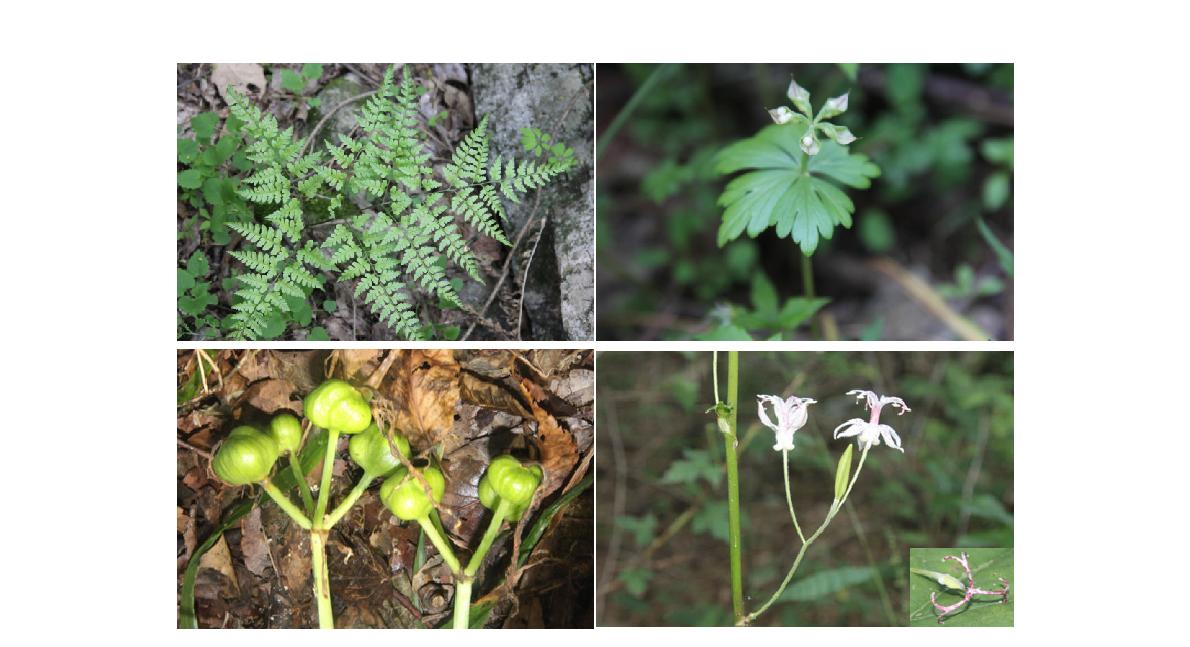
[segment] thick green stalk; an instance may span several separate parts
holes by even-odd
[[[417,519],[425,534],[437,549],[445,562],[452,572],[457,575],[462,571],[461,565],[455,556],[450,545],[436,528],[428,516]]]
[[[742,547],[740,527],[740,511],[737,454],[738,374],[738,351],[728,351],[728,384],[727,388],[728,408],[728,430],[724,435],[728,495],[729,541],[733,616],[737,624],[743,617],[744,613],[742,587],[742,562],[741,557]]]
[[[461,577],[457,578],[454,602],[453,623],[453,629],[469,629],[469,613],[471,593],[474,577],[498,534],[501,527],[511,508],[507,501],[500,500],[479,545],[466,566]]]
[[[267,479],[261,483],[264,490],[277,504],[286,513],[302,528],[307,530],[312,527],[312,523],[300,509],[288,499],[289,498]]]
[[[329,499],[330,483],[334,465],[334,458],[340,434],[339,430],[329,429],[325,456],[323,465],[318,497],[313,520],[316,528],[323,528],[321,522],[325,513]]]
[[[304,474],[301,469],[299,460],[295,452],[289,452],[289,464],[293,475],[297,481],[305,509],[307,514],[313,514],[314,508],[314,503],[310,489]]]
[[[329,581],[329,574],[326,563],[325,542],[326,530],[316,529],[310,532],[311,542],[312,568],[314,580],[314,593],[317,604],[319,623],[319,629],[334,629],[334,620]]]
[[[782,450],[783,466],[783,471],[785,486],[785,493],[791,517],[797,533],[804,545],[806,540],[798,522],[791,496],[791,490],[788,463],[788,450]]]
[[[365,472],[360,480],[345,499],[325,518],[324,525],[324,529],[330,529],[342,518],[357,501],[374,479],[374,476]]]
[[[330,483],[340,431],[333,429],[329,429],[317,502],[312,522],[311,539],[312,566],[315,594],[318,610],[320,629],[334,629],[333,610],[329,582],[329,573],[326,562],[326,549],[327,527],[325,523],[325,513],[329,499]]]
[[[748,625],[767,610],[779,598],[794,576],[808,548],[825,530],[844,504],[861,471],[870,447],[869,445],[863,451],[855,472],[843,497],[834,501],[825,519],[821,525],[802,545],[793,564],[784,579],[770,599],[756,611],[737,621],[737,625]]]
[[[463,574],[468,577],[474,576],[498,534],[501,527],[511,508],[507,501],[501,499],[496,508],[479,546],[473,554]]]

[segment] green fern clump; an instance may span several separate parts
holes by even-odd
[[[245,266],[230,319],[233,336],[257,340],[289,307],[286,297],[304,299],[323,284],[322,272],[339,272],[338,281],[355,281],[355,292],[379,319],[401,337],[418,340],[425,329],[418,314],[416,293],[427,293],[456,308],[463,305],[445,270],[451,263],[482,283],[479,263],[455,220],[459,216],[481,234],[510,245],[499,223],[507,218],[500,196],[518,203],[521,194],[541,187],[574,166],[573,156],[521,161],[496,159],[489,163],[489,123],[486,115],[456,149],[439,182],[436,178],[416,108],[421,86],[406,73],[400,85],[393,83],[391,67],[375,95],[368,99],[357,114],[360,137],[341,137],[337,145],[326,143],[326,157],[319,153],[303,154],[302,143],[294,139],[292,129],[280,130],[275,119],[235,95],[231,112],[245,123],[244,132],[251,140],[246,156],[256,165],[252,174],[244,180],[243,197],[258,204],[280,205],[261,222],[234,225],[248,247],[231,254]],[[347,200],[362,196],[372,207],[336,227],[325,241],[318,243],[303,228],[303,199],[325,198],[328,191],[331,215]]]

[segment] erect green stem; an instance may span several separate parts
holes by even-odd
[[[297,481],[299,488],[301,497],[307,514],[313,514],[314,506],[314,502],[307,482],[304,474],[301,469],[299,460],[294,452],[289,452],[289,464],[293,475]]]
[[[329,500],[330,483],[339,434],[338,430],[328,428],[328,436],[317,502],[312,523],[311,539],[312,566],[320,629],[334,629],[334,622],[326,555],[327,526],[324,525],[326,508]]]
[[[499,532],[501,526],[511,509],[510,504],[505,500],[501,499],[496,508],[478,547],[469,561],[463,575],[469,577],[474,576]]]
[[[330,529],[344,516],[357,501],[374,479],[374,475],[365,472],[358,483],[354,487],[347,497],[325,518],[323,525],[324,529]]]
[[[797,533],[804,545],[806,539],[798,523],[794,507],[792,502],[789,471],[788,464],[788,450],[782,450],[783,466],[783,471],[786,497],[791,517]]]
[[[334,629],[334,621],[329,582],[329,574],[326,563],[325,542],[326,530],[316,529],[310,532],[311,542],[312,567],[314,583],[314,593],[317,604],[320,629]]]
[[[810,299],[816,298],[816,294],[813,275],[812,258],[808,255],[801,252],[801,267],[803,283],[803,291],[805,298]],[[812,320],[812,326],[814,337],[821,338],[817,314]]]
[[[456,587],[454,600],[453,629],[469,629],[469,613],[471,593],[474,577],[498,534],[506,517],[511,510],[511,506],[506,500],[501,499],[493,512],[493,515],[479,545],[466,566],[461,577],[456,580]]]
[[[635,92],[626,104],[616,115],[611,123],[598,139],[595,160],[601,158],[608,146],[620,129],[626,124],[628,119],[640,103],[663,77],[667,75],[673,64],[659,64]]]
[[[277,504],[286,513],[303,529],[310,529],[312,526],[311,522],[301,510],[293,503],[288,499],[289,498],[266,478],[261,484],[264,490]]]
[[[470,603],[473,581],[471,577],[464,576],[457,581],[455,591],[455,600],[453,618],[453,629],[469,629],[469,615]]]
[[[426,535],[437,549],[445,562],[452,572],[457,575],[461,573],[461,566],[454,554],[450,545],[441,534],[427,515],[417,520]]]
[[[740,526],[740,511],[737,458],[738,371],[738,351],[728,351],[728,385],[727,389],[728,405],[728,432],[724,433],[725,463],[727,476],[728,500],[729,543],[733,616],[738,624],[744,613],[742,587],[742,565],[741,554],[742,550]]]
[[[322,521],[329,501],[330,481],[333,470],[335,453],[340,432],[335,429],[329,429],[326,449],[316,507],[313,522],[316,528],[323,528]]]
[[[861,471],[870,447],[869,445],[863,451],[855,473],[843,497],[834,501],[825,519],[821,525],[802,545],[796,556],[793,564],[784,579],[769,600],[756,611],[737,621],[737,625],[745,625],[749,624],[766,611],[779,598],[794,576],[808,548],[825,530],[844,504]]]

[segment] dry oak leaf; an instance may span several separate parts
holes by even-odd
[[[556,418],[543,408],[539,402],[548,400],[549,396],[541,387],[527,378],[521,377],[520,382],[522,392],[528,400],[537,426],[542,467],[545,473],[545,478],[539,500],[547,497],[556,492],[578,462],[579,457],[574,439],[566,430],[562,429]]]
[[[396,361],[389,397],[397,404],[395,426],[416,447],[427,447],[437,445],[445,434],[451,430],[454,424],[454,416],[460,401],[459,382],[460,370],[452,351],[448,349],[410,350]]]

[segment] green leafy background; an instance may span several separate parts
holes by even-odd
[[[941,559],[946,556],[956,556],[966,551],[977,588],[998,589],[1001,585],[997,577],[1003,577],[1011,585],[1006,603],[1000,604],[997,596],[974,596],[971,602],[955,612],[946,616],[943,623],[938,624],[936,612],[930,601],[930,592],[937,592],[938,604],[949,605],[963,599],[961,595],[946,589],[930,579],[918,574],[909,574],[910,625],[916,627],[981,627],[1014,626],[1014,600],[1015,596],[1013,572],[1014,552],[1012,548],[913,548],[910,552],[910,567],[950,574],[966,584],[966,576],[957,562]]]

